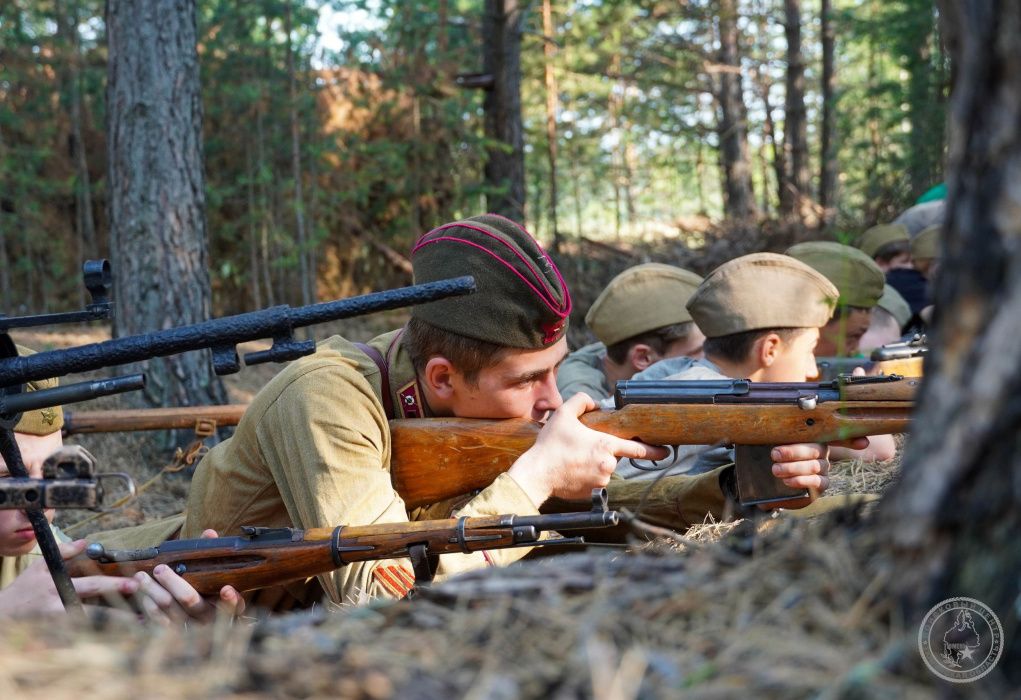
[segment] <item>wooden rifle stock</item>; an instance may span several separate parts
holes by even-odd
[[[747,402],[721,403],[731,395],[709,394],[709,401],[701,403],[632,403],[615,410],[597,410],[582,416],[582,422],[590,428],[618,436],[657,445],[707,445],[724,444],[767,446],[805,442],[828,442],[862,436],[904,432],[908,426],[918,379],[886,378],[892,381],[852,383],[840,388],[840,400],[809,400],[818,384],[808,383],[783,385],[793,398],[782,403],[775,395],[758,401],[752,395]],[[390,424],[392,438],[391,481],[410,509],[486,487],[533,444],[542,425],[529,420],[494,420],[447,418],[393,420]],[[634,385],[696,385],[700,382],[665,382],[621,382]],[[774,385],[745,383],[768,392]]]
[[[191,429],[200,421],[214,421],[219,426],[233,426],[238,424],[247,406],[246,404],[233,404],[229,405],[167,408],[73,412],[65,412],[65,424],[63,430],[65,435],[88,433],[122,432],[152,430]]]
[[[593,490],[591,511],[528,516],[502,515],[301,530],[286,528],[244,527],[240,536],[168,541],[151,548],[107,551],[101,544],[91,544],[86,552],[67,563],[71,577],[97,574],[129,576],[139,571],[150,573],[157,565],[165,564],[182,577],[202,595],[216,595],[224,585],[231,585],[240,591],[269,587],[326,573],[353,562],[408,557],[424,560],[435,555],[553,544],[582,544],[582,538],[541,539],[543,533],[550,531],[564,532],[616,526],[620,515],[608,509],[605,489]]]

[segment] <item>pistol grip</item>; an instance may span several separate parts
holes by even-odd
[[[778,508],[785,502],[809,498],[809,490],[788,487],[779,479],[773,476],[772,469],[771,446],[751,445],[735,445],[735,472],[739,503],[744,506],[757,505],[770,505]]]

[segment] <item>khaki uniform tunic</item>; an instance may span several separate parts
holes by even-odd
[[[381,397],[383,381],[376,363],[348,341],[336,335],[320,344],[315,354],[291,363],[261,390],[245,413],[234,436],[213,448],[198,466],[192,483],[181,538],[195,538],[206,528],[214,528],[222,535],[236,534],[243,525],[314,528],[438,518],[538,512],[535,505],[510,476],[504,474],[476,495],[419,509],[409,514],[401,497],[393,490],[390,479],[391,438]],[[337,603],[352,603],[379,596],[400,597],[408,588],[397,584],[414,579],[407,559],[353,563],[319,579],[328,596]],[[409,417],[430,415],[397,331],[376,338],[369,344],[387,359],[394,404]],[[492,552],[441,556],[438,577],[491,564],[505,564],[523,557],[528,549],[507,549]]]
[[[482,492],[408,512],[390,482],[390,434],[381,400],[382,378],[375,363],[346,339],[334,337],[321,343],[314,355],[293,362],[263,388],[246,411],[234,436],[211,450],[200,463],[193,479],[186,513],[139,526],[95,535],[93,539],[111,548],[151,547],[179,533],[182,538],[198,538],[205,527],[215,529],[222,535],[237,534],[242,525],[308,528],[441,518],[457,515],[536,514],[536,507],[511,477],[504,473]],[[668,477],[652,486],[614,478],[608,486],[611,507],[630,509],[655,524],[682,529],[703,521],[707,514],[722,518],[726,502],[722,486],[723,473],[719,470],[695,477]],[[408,588],[397,584],[413,577],[407,559],[353,563],[317,580],[335,602],[360,602],[376,597],[401,597]],[[369,342],[386,358],[396,412],[408,418],[429,414],[397,330]],[[522,557],[530,550],[521,548],[469,554],[450,554],[440,557],[438,577],[491,564],[505,565]],[[315,581],[259,592],[254,604],[278,610],[297,604],[309,604],[321,592]]]
[[[613,390],[606,379],[603,362],[606,356],[606,347],[601,341],[583,347],[568,355],[558,370],[557,379],[558,390],[565,401],[577,393],[584,392],[597,402],[612,396]]]

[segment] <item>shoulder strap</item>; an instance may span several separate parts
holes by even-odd
[[[362,343],[353,343],[356,347],[370,358],[375,363],[379,370],[381,375],[381,400],[388,420],[394,419],[394,411],[388,366],[386,361],[380,352],[375,348],[369,345]]]

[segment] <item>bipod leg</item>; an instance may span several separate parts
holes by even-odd
[[[61,601],[67,611],[81,612],[81,604],[67,571],[52,530],[43,510],[38,508],[25,510],[34,531],[38,545],[48,568]],[[17,478],[28,478],[29,474],[23,463],[21,453],[15,440],[13,431],[6,428],[0,428],[0,451],[11,475]]]

